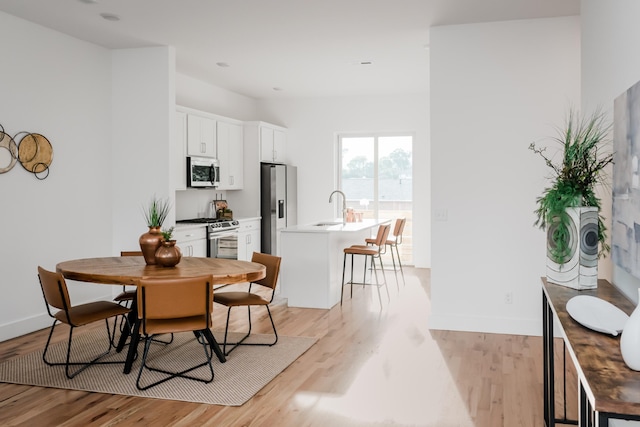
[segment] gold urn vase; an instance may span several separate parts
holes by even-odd
[[[161,227],[149,227],[149,231],[148,231],[140,236],[139,241],[140,247],[147,265],[155,265],[156,263],[155,254],[157,250],[161,245],[163,238],[161,232]]]
[[[155,254],[155,260],[157,265],[164,267],[173,267],[179,263],[182,256],[180,249],[176,244],[176,240],[172,240],[168,241],[162,241]]]

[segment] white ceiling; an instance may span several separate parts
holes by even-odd
[[[124,48],[169,45],[176,47],[178,72],[254,98],[307,97],[369,95],[427,92],[429,64],[429,30],[430,26],[575,15],[579,14],[579,0],[0,0],[0,10],[107,48]],[[101,13],[117,14],[121,19],[115,22],[102,19]],[[216,63],[226,63],[229,67],[221,67]]]

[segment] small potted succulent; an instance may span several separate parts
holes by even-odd
[[[569,112],[565,127],[559,130],[559,135],[553,139],[560,147],[561,157],[557,158],[547,155],[547,147],[539,148],[534,142],[529,146],[530,150],[542,157],[552,172],[550,177],[551,183],[537,200],[536,219],[534,224],[547,232],[547,279],[551,282],[579,289],[588,289],[597,287],[597,259],[609,252],[610,248],[606,241],[606,230],[603,217],[600,212],[601,202],[596,193],[596,187],[606,183],[607,174],[604,169],[613,163],[613,153],[609,136],[611,125],[599,108],[591,115],[582,117],[574,111]]]
[[[162,229],[161,233],[163,238],[163,241],[168,242],[172,241],[173,233],[173,232],[175,228],[173,226],[168,229]],[[173,240],[174,242],[176,241],[174,240]]]
[[[155,265],[155,255],[156,251],[160,245],[163,238],[161,232],[161,228],[169,213],[171,208],[170,199],[159,199],[154,196],[150,201],[148,205],[143,207],[142,211],[149,230],[139,238],[139,242],[146,264],[151,265]]]
[[[182,256],[181,252],[178,246],[176,246],[176,240],[172,240],[174,228],[173,226],[168,229],[162,229],[161,234],[163,239],[155,254],[156,263],[164,267],[172,267],[178,264]]]

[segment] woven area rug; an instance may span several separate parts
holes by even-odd
[[[226,363],[221,363],[213,355],[214,379],[210,384],[179,378],[175,378],[145,391],[140,391],[135,387],[144,345],[140,343],[139,350],[140,357],[134,362],[130,375],[123,375],[123,364],[91,366],[71,380],[66,378],[63,366],[48,366],[42,360],[42,351],[19,356],[0,364],[0,382],[114,394],[232,406],[242,405],[304,353],[316,342],[316,338],[280,336],[277,344],[273,346],[240,346],[228,356]],[[147,365],[160,367],[173,371],[180,370],[204,361],[204,350],[191,333],[175,334],[174,341],[168,345],[152,343]],[[73,340],[72,356],[77,360],[89,360],[101,351],[97,343],[106,343],[106,333],[103,329],[86,334],[79,334]],[[64,361],[66,341],[50,347],[47,357],[48,361]],[[142,377],[143,385],[163,377],[145,369]],[[252,335],[249,342],[270,342],[274,337],[265,335]],[[126,350],[119,354],[115,352],[102,360],[124,360]],[[208,368],[200,368],[191,375],[205,377],[209,373]],[[224,333],[214,332],[217,341],[222,344]],[[239,338],[239,334],[230,337],[230,341]]]

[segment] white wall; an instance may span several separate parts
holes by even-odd
[[[287,127],[288,131],[287,157],[289,163],[298,167],[298,222],[302,224],[333,218],[336,214],[328,200],[329,195],[336,187],[336,170],[327,166],[335,164],[337,134],[342,133],[373,132],[413,132],[415,136],[413,157],[414,167],[414,218],[413,227],[414,261],[416,266],[428,268],[431,264],[430,241],[430,198],[428,104],[428,94],[421,95],[366,97],[260,100],[259,113],[261,120]]]
[[[176,74],[176,82],[177,96],[176,101],[178,105],[195,109],[219,115],[240,120],[257,120],[256,113],[256,100],[201,81],[182,74]]]
[[[580,72],[580,26],[578,17],[561,18],[436,27],[431,29],[431,114],[432,212],[446,214],[446,221],[432,221],[431,328],[539,335],[541,331],[540,299],[541,291],[540,277],[545,274],[545,234],[533,226],[535,201],[546,184],[547,169],[542,160],[527,149],[530,143],[555,135],[554,126],[562,124],[568,107],[579,104]],[[506,293],[512,294],[512,304],[505,304]]]
[[[113,253],[118,255],[121,250],[136,250],[139,246],[138,239],[147,229],[142,210],[154,196],[161,198],[170,198],[175,207],[174,194],[170,193],[170,146],[175,130],[175,50],[169,47],[114,50],[112,54],[112,77],[113,138],[110,142],[113,152],[113,229]],[[167,224],[172,224],[175,218],[174,211],[167,217]]]
[[[0,56],[3,60],[2,75],[0,79],[0,123],[9,135],[24,131],[41,133],[49,139],[53,148],[53,161],[48,179],[40,181],[17,164],[10,172],[0,175],[0,225],[2,232],[0,251],[1,289],[3,296],[0,300],[0,341],[50,325],[37,277],[37,265],[54,271],[57,262],[66,259],[96,256],[111,252],[112,221],[111,118],[111,55],[109,51],[0,12]],[[103,286],[70,283],[73,302],[78,303],[111,294],[111,289]]]
[[[640,14],[640,2],[632,0],[611,0],[604,3],[596,0],[582,0],[581,5],[582,33],[582,91],[583,105],[587,107],[601,105],[613,119],[613,101],[630,87],[640,80],[640,57],[636,53],[640,47],[640,27],[636,21]],[[638,298],[637,289],[640,285],[640,281],[614,265],[608,258],[609,269],[613,269],[612,282],[619,287],[635,302]],[[608,220],[608,227],[611,231],[611,191],[602,192],[603,211]]]

